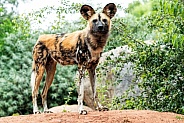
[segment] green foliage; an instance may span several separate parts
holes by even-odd
[[[164,48],[160,47],[160,44],[158,44],[154,46],[142,46],[138,45],[139,48],[137,48],[138,52],[137,51],[136,55],[131,56],[132,61],[136,63],[135,71],[137,76],[137,79],[140,79],[139,87],[143,90],[142,91],[141,95],[137,97],[130,101],[134,104],[133,106],[139,109],[148,109],[162,111],[170,111],[184,114],[183,105],[184,102],[183,97],[183,85],[184,69],[183,71],[184,66],[183,61],[184,61],[183,50],[179,49],[174,49],[173,46],[167,46],[167,44]],[[139,61],[135,62],[135,59]]]
[[[0,38],[1,36],[0,41],[0,52],[1,50],[1,49],[4,43],[4,39],[2,38],[5,38],[9,32],[10,33],[13,32],[13,27],[12,29],[13,23],[11,21],[12,19],[8,17],[6,17],[7,15],[2,15],[0,18]],[[5,9],[0,7],[0,14],[5,12]],[[2,16],[6,16],[4,17]]]
[[[148,109],[162,111],[167,111],[179,113],[184,114],[184,93],[183,89],[184,85],[184,57],[183,53],[184,39],[183,27],[184,14],[183,10],[184,6],[178,0],[172,1],[163,0],[159,2],[157,0],[153,2],[160,3],[153,7],[154,11],[150,15],[140,18],[135,25],[132,30],[134,35],[138,38],[136,40],[134,36],[132,36],[132,43],[129,43],[135,51],[135,53],[131,55],[127,61],[130,61],[134,63],[135,67],[134,67],[136,78],[135,80],[139,80],[139,87],[142,91],[140,96],[135,97],[128,97],[122,94],[122,97],[116,98],[113,100],[114,105],[121,109]],[[151,45],[147,45],[142,42],[142,40],[145,40],[145,37],[151,34],[151,38],[157,42]],[[142,31],[147,35],[142,35],[139,29],[134,30],[137,26],[147,29]],[[119,104],[122,100],[126,102]],[[132,91],[128,91],[129,94]]]
[[[131,14],[139,18],[140,17],[149,13],[150,11],[151,13],[151,8],[152,2],[148,1],[146,1],[142,3],[138,0],[134,1],[133,2],[129,4],[128,8],[126,8],[125,12],[126,10],[126,12]]]
[[[18,1],[14,0],[0,0],[0,38],[1,36],[0,41],[0,51],[1,51],[4,44],[4,37],[5,39],[8,35],[8,34],[13,33],[17,30],[14,30],[14,24],[16,23],[12,22],[14,16],[13,15],[15,12],[15,8],[17,7],[18,3]],[[8,3],[10,7],[11,5],[11,12],[10,10],[8,11],[7,5]]]
[[[135,21],[131,21],[131,19],[121,18],[113,18],[112,21],[112,26],[111,33],[108,39],[108,41],[105,48],[104,52],[114,49],[117,47],[121,46],[126,45],[130,42],[131,36],[131,30],[128,29],[130,28],[126,26],[129,24],[132,25],[129,23],[133,22],[131,23],[135,23]],[[132,20],[134,20],[133,17]]]
[[[1,99],[0,104],[1,111],[0,116],[9,115],[13,114],[14,113],[18,113],[23,114],[23,112],[27,112],[27,114],[30,110],[31,105],[30,101],[31,97],[29,83],[29,78],[31,71],[30,66],[31,68],[31,60],[32,62],[31,55],[31,51],[33,43],[32,40],[24,41],[26,40],[18,40],[22,38],[23,38],[21,34],[12,34],[7,38],[6,38],[1,57],[0,62],[0,67],[4,69],[0,69],[0,83],[1,91],[0,95]],[[27,43],[31,44],[32,45],[27,45]]]

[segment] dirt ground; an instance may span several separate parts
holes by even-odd
[[[114,110],[112,111],[99,112],[97,111],[91,111],[86,115],[80,115],[76,112],[67,112],[53,113],[47,114],[25,115],[15,116],[1,117],[0,119],[0,123],[184,123],[184,115],[182,115],[166,112],[161,112],[146,110]]]

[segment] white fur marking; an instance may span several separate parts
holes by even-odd
[[[35,87],[36,75],[35,71],[32,71],[31,78],[31,83],[30,83],[32,90],[32,95]],[[33,100],[33,112],[34,114],[40,110],[38,110],[37,101],[37,97],[35,96]]]
[[[30,85],[31,83],[32,92],[32,94],[35,86],[36,73],[34,72],[36,71],[32,71],[31,77],[31,81]]]
[[[80,91],[79,89],[79,93],[78,102],[79,110],[79,114],[81,114],[81,113],[84,109],[83,110],[83,105],[84,91],[84,78],[82,77],[80,81],[82,82],[79,84]]]
[[[48,111],[47,102],[47,100],[45,100],[43,106],[44,104],[43,108],[44,106],[44,111]]]

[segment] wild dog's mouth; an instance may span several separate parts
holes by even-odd
[[[103,26],[101,27],[93,27],[93,29],[91,31],[92,34],[98,35],[99,33],[99,35],[104,34],[108,34],[109,32],[109,31],[107,26]]]
[[[108,29],[107,30],[104,26],[102,29],[98,29],[97,32],[104,34],[108,33],[109,32]]]

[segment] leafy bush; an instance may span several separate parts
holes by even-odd
[[[136,77],[136,83],[139,79],[139,87],[142,91],[141,95],[136,97],[127,97],[123,94],[122,97],[116,98],[113,101],[114,105],[121,109],[148,109],[162,111],[169,111],[184,114],[184,88],[183,90],[184,84],[184,66],[183,62],[184,60],[183,49],[184,43],[183,22],[184,18],[183,15],[184,13],[183,4],[178,1],[157,0],[152,3],[157,3],[159,4],[153,5],[153,12],[149,15],[141,17],[137,22],[132,30],[132,35],[130,46],[134,49],[135,53],[131,55],[127,61],[133,62],[135,66],[134,69]],[[151,33],[151,38],[157,42],[152,45],[146,45],[141,41],[146,39],[144,38]],[[141,33],[134,30],[136,26],[142,27],[147,30],[142,30],[147,35],[143,35],[144,33]],[[127,103],[120,104],[122,100]],[[133,34],[134,32],[136,37],[140,37],[136,39]],[[126,93],[130,93],[130,91]]]
[[[33,44],[32,40],[24,41],[26,40],[19,40],[19,38],[21,39],[23,34],[19,33],[17,34],[12,34],[7,37],[4,45],[3,50],[0,61],[0,67],[4,69],[0,69],[0,83],[1,91],[0,95],[1,99],[0,104],[1,109],[0,116],[9,115],[17,112],[21,114],[30,112],[31,102],[31,91],[29,85],[29,84],[31,69],[30,70],[32,58],[31,57],[31,51]]]

